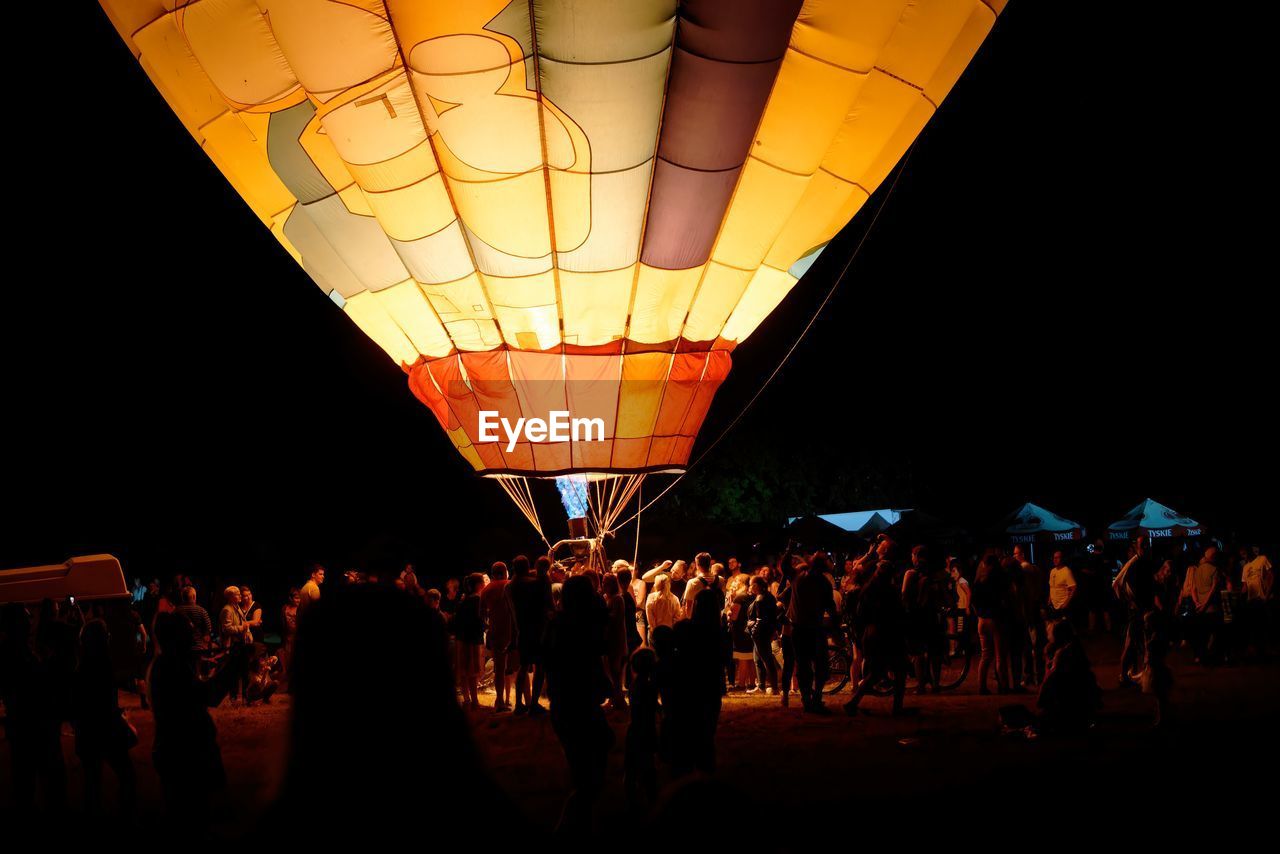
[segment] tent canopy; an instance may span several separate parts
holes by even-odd
[[[938,518],[919,510],[903,510],[895,523],[886,529],[886,533],[898,543],[908,545],[933,541],[939,543],[960,541],[966,539],[968,535],[963,527]]]
[[[1083,536],[1083,528],[1079,523],[1072,521],[1036,504],[1028,502],[1005,518],[1000,524],[1000,531],[1013,543],[1047,543],[1076,541]]]
[[[808,518],[815,518],[830,524],[844,532],[855,534],[870,534],[879,533],[898,521],[905,510],[882,509],[854,511],[803,517],[791,517],[788,525],[793,526],[802,520]]]
[[[1203,532],[1202,527],[1197,521],[1149,498],[1129,510],[1121,519],[1108,526],[1108,538],[1114,540],[1128,540],[1142,533],[1154,538],[1200,536]]]
[[[787,535],[795,543],[806,545],[824,545],[828,546],[842,544],[851,536],[848,532],[819,516],[813,514],[800,517],[793,517],[787,528]]]

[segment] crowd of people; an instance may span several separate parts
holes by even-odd
[[[1168,719],[1172,673],[1166,658],[1175,643],[1191,646],[1197,663],[1215,663],[1243,655],[1264,655],[1274,625],[1273,566],[1259,548],[1241,548],[1233,564],[1214,543],[1197,550],[1181,542],[1157,558],[1145,534],[1132,541],[1124,558],[1108,556],[1103,542],[1091,544],[1074,554],[1056,548],[1046,570],[1031,559],[1030,547],[992,548],[969,560],[951,554],[939,562],[925,544],[907,550],[881,535],[861,554],[846,555],[839,573],[829,552],[791,549],[750,571],[734,556],[721,563],[704,551],[691,560],[665,560],[640,573],[624,560],[604,569],[576,569],[520,556],[423,594],[449,628],[462,704],[478,709],[478,686],[487,659],[492,662],[493,714],[542,715],[543,686],[573,776],[574,790],[564,820],[580,820],[600,786],[611,739],[604,715],[630,705],[625,761],[628,792],[651,795],[659,758],[674,775],[715,766],[714,737],[722,698],[732,692],[772,695],[786,708],[797,693],[803,713],[831,715],[824,701],[831,637],[848,637],[853,692],[842,711],[856,716],[869,690],[888,687],[893,715],[910,715],[903,699],[911,676],[919,693],[939,691],[942,663],[971,641],[976,649],[978,694],[1034,694],[1034,711],[1012,705],[1008,716],[1030,735],[1082,733],[1092,725],[1101,703],[1101,691],[1083,642],[1087,634],[1123,629],[1120,687],[1137,686],[1153,697],[1153,725],[1162,727]]]
[[[588,829],[615,741],[610,715],[625,715],[624,784],[636,803],[654,804],[660,767],[672,778],[716,769],[715,736],[723,698],[733,692],[769,697],[803,714],[830,715],[824,696],[832,638],[848,645],[853,690],[842,711],[857,716],[869,691],[889,694],[891,714],[905,716],[908,679],[919,693],[939,690],[942,665],[973,639],[978,693],[1036,694],[1028,728],[1038,735],[1087,731],[1102,697],[1082,639],[1091,633],[1117,631],[1124,637],[1119,682],[1153,695],[1156,725],[1167,722],[1172,679],[1169,650],[1184,643],[1204,666],[1267,652],[1276,623],[1272,564],[1259,548],[1239,548],[1230,562],[1216,543],[1195,550],[1180,542],[1158,554],[1146,536],[1136,537],[1123,558],[1108,556],[1102,542],[1073,553],[1055,549],[1043,570],[1024,545],[941,559],[925,544],[907,550],[883,534],[858,553],[838,556],[793,548],[750,569],[735,557],[657,561],[644,571],[620,559],[608,567],[518,557],[432,588],[422,585],[412,564],[391,575],[350,571],[338,575],[338,608],[349,608],[354,590],[376,591],[380,602],[408,602],[428,644],[438,644],[439,674],[399,673],[395,680],[447,679],[450,706],[468,715],[548,716],[566,757],[573,787],[559,824],[567,834]],[[103,768],[110,767],[118,782],[123,813],[135,807],[135,775],[130,754],[138,736],[119,707],[117,689],[136,690],[155,715],[153,758],[169,813],[204,822],[210,795],[225,781],[211,707],[267,703],[283,685],[300,701],[293,682],[328,685],[334,674],[322,662],[347,656],[388,628],[378,622],[339,645],[328,635],[312,642],[309,668],[295,662],[299,632],[323,607],[325,568],[313,564],[304,584],[291,590],[271,621],[247,584],[225,587],[212,618],[191,578],[178,575],[166,589],[136,580],[131,602],[82,605],[46,600],[32,613],[23,605],[5,605],[0,616],[0,684],[18,804],[66,807],[66,774],[59,742],[63,723],[71,723],[84,778],[86,811],[101,811]],[[479,712],[485,680],[492,679],[493,712]]]

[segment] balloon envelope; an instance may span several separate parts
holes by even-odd
[[[883,180],[945,97],[992,26],[1005,0],[607,0],[345,0],[197,0],[102,0],[103,6],[169,105],[255,213],[324,292],[407,372],[409,384],[474,468],[490,475],[610,474],[682,469],[736,345],[748,337]],[[478,420],[482,410],[510,419],[548,418],[557,411],[600,422],[600,430],[564,441],[487,439]]]

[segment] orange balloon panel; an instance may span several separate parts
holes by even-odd
[[[1003,8],[1002,0],[448,0],[192,0],[100,0],[113,22],[171,108],[252,209],[324,292],[408,373],[411,390],[432,410],[461,454],[485,474],[622,473],[682,469],[735,346],[752,333],[891,170],[961,74]],[[599,430],[567,441],[492,439],[481,422],[485,412],[510,421],[552,418],[556,412],[599,421]]]

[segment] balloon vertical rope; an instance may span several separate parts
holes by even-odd
[[[502,477],[497,479],[501,487],[533,527],[544,543],[550,548],[550,544],[545,535],[538,515],[531,488],[526,477]]]
[[[634,577],[638,577],[638,556],[640,540],[641,523],[640,514],[643,507],[643,497],[642,484],[637,488],[638,500],[638,509],[636,515],[635,545],[633,554],[632,569]]]

